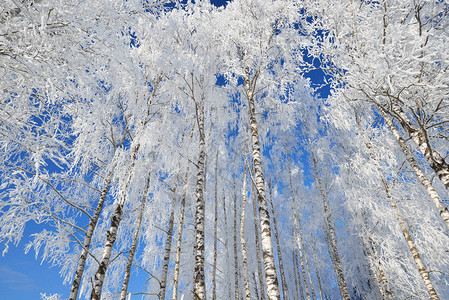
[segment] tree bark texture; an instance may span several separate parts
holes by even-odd
[[[98,222],[109,188],[110,187],[113,175],[113,169],[108,173],[103,190],[101,192],[100,196],[95,212],[90,221],[86,235],[83,242],[83,246],[80,257],[78,261],[78,265],[76,270],[75,277],[72,284],[69,300],[76,300],[78,295],[79,289],[85,266],[93,234]]]
[[[260,146],[258,128],[255,114],[255,107],[253,91],[248,89],[250,84],[246,83],[247,90],[248,108],[251,130],[252,152],[255,180],[257,192],[257,196],[259,207],[259,212],[261,228],[261,240],[266,281],[268,299],[271,300],[280,299],[279,287],[277,277],[272,243],[270,219],[268,209],[265,192],[265,180],[263,172],[262,157]]]
[[[349,292],[343,272],[343,271],[337,245],[337,239],[334,225],[332,219],[331,213],[328,207],[328,202],[326,197],[324,193],[324,190],[322,182],[318,172],[317,161],[315,154],[312,148],[311,142],[308,132],[307,134],[309,142],[311,155],[316,178],[318,182],[321,196],[323,202],[323,206],[325,214],[326,221],[329,233],[329,240],[331,248],[331,252],[333,252],[329,254],[333,257],[334,268],[337,276],[337,281],[339,286],[342,299],[349,300],[350,296]]]
[[[447,190],[449,188],[449,165],[442,156],[442,155],[432,148],[427,133],[422,125],[417,129],[412,123],[399,105],[393,103],[392,108],[393,112],[399,117],[395,118],[398,120],[402,127],[416,144],[422,154],[441,181]]]
[[[255,190],[253,187],[253,206],[254,222],[255,234],[256,252],[256,256],[258,267],[258,276],[260,288],[260,299],[265,299],[265,293],[263,275],[262,261],[260,255],[261,251],[260,246],[260,241],[259,228],[258,221],[259,219],[257,213],[257,203]]]
[[[212,300],[216,300],[216,283],[217,261],[217,245],[218,223],[218,153],[219,155],[218,150],[216,154],[215,175],[214,208],[214,228],[213,251],[213,258],[212,281]]]
[[[173,198],[170,213],[169,221],[169,225],[167,233],[167,237],[165,251],[163,260],[163,264],[162,273],[160,281],[160,286],[159,299],[165,300],[166,289],[167,281],[167,277],[169,265],[171,251],[171,247],[173,235],[174,223],[174,214],[176,194],[176,189],[173,194]]]
[[[381,175],[381,180],[388,199],[395,212],[397,220],[410,251],[420,274],[422,278],[428,294],[429,294],[430,299],[435,300],[440,299],[430,279],[430,275],[421,259],[420,255],[416,247],[398,207],[396,203],[393,199],[387,182]],[[411,154],[405,142],[400,135],[393,123],[388,117],[385,112],[381,109],[382,114],[387,124],[390,128],[409,162],[412,166],[414,170],[422,176],[424,180],[427,180]],[[371,147],[365,139],[365,143],[372,158]]]
[[[204,108],[202,104],[197,105],[197,118],[199,134],[199,155],[197,164],[198,168],[196,188],[196,200],[195,223],[195,233],[196,237],[195,242],[195,259],[194,282],[194,300],[204,300],[206,296],[204,269],[204,235],[205,237],[204,228],[204,220],[205,212],[204,214],[205,205],[203,193],[204,183],[205,155],[205,144],[204,121]]]
[[[294,218],[294,227],[296,240],[298,248],[301,268],[302,273],[302,277],[306,295],[307,300],[314,299],[309,292],[309,288],[307,283],[306,268],[306,264],[305,255],[303,247],[301,227],[300,220],[296,209],[296,205],[295,194],[293,189],[293,185],[291,171],[290,160],[289,156],[288,168],[289,174],[289,185],[292,197],[291,199],[292,203],[292,207]],[[312,285],[310,289],[313,289]]]
[[[235,193],[234,198],[234,217],[233,221],[234,229],[234,241],[233,245],[234,251],[234,273],[235,293],[235,300],[239,300],[239,278],[238,269],[239,271],[238,264],[238,253],[237,232],[237,197]],[[236,188],[236,186],[234,182],[234,191]]]
[[[246,242],[244,228],[246,214],[247,192],[247,180],[248,164],[246,159],[247,149],[247,144],[245,141],[244,161],[245,159],[244,168],[243,178],[242,201],[241,223],[240,226],[240,238],[242,251],[243,271],[245,290],[245,299],[250,300],[251,297],[248,274],[247,255]]]
[[[286,300],[288,299],[288,295],[286,279],[285,277],[283,261],[282,254],[277,226],[277,222],[274,209],[272,195],[271,183],[270,182],[268,186],[269,188],[270,201],[271,210],[273,221],[274,230],[276,242],[278,257],[280,273],[282,290],[283,294],[283,299]]]
[[[130,248],[126,266],[125,269],[125,274],[120,296],[120,300],[125,300],[127,295],[127,291],[131,273],[131,270],[136,250],[142,222],[144,214],[150,180],[150,175],[149,173],[147,179],[142,195],[142,201],[140,210],[135,231],[133,236],[132,243]]]
[[[114,212],[111,219],[111,224],[109,229],[106,233],[106,243],[104,247],[102,259],[95,275],[94,286],[91,295],[91,299],[100,300],[101,298],[102,289],[112,250],[116,240],[118,228],[122,218],[123,208],[127,197],[127,193],[131,179],[131,172],[134,166],[140,146],[140,144],[135,144],[131,150],[131,155],[130,164],[128,168],[127,173],[126,183],[123,190],[120,191],[119,200],[117,204]]]
[[[392,120],[388,117],[386,112],[383,108],[379,106],[380,111],[384,119],[403,152],[407,160],[414,171],[416,175],[425,188],[433,202],[444,222],[447,228],[449,229],[449,213],[448,209],[444,204],[430,181],[427,178],[416,160],[413,156],[404,140],[395,126]]]
[[[174,271],[173,280],[173,285],[172,300],[177,300],[177,298],[179,279],[180,259],[182,244],[182,237],[184,222],[185,211],[187,191],[188,184],[189,170],[190,163],[187,159],[187,162],[184,179],[182,192],[181,203],[181,209],[179,219],[178,230],[176,251]],[[195,126],[195,122],[193,122],[190,134],[190,144],[192,140]]]

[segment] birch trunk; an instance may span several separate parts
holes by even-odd
[[[251,298],[249,282],[248,273],[247,256],[246,241],[244,232],[245,216],[246,212],[247,194],[247,175],[248,165],[246,157],[247,155],[247,143],[245,140],[244,161],[243,183],[242,196],[242,210],[241,214],[240,235],[242,254],[243,270],[245,289],[245,299],[250,300]]]
[[[295,251],[294,253],[293,251],[294,255],[294,264],[296,267],[298,278],[298,284],[300,295],[301,300],[304,300],[304,290],[300,282],[301,280],[301,275],[300,268],[298,262],[298,257]],[[306,284],[305,281],[304,283]]]
[[[229,274],[231,273],[230,266],[230,260],[231,262],[230,255],[230,251],[228,251],[229,247],[229,243],[228,239],[229,235],[228,228],[228,222],[226,206],[226,198],[223,194],[222,202],[224,218],[225,236],[225,241],[224,241],[226,252],[226,267],[225,274]],[[228,299],[232,299],[232,289],[228,287]],[[228,286],[231,286],[230,276],[227,276],[228,282]],[[224,195],[224,190],[223,193]]]
[[[184,221],[185,209],[187,190],[188,182],[189,168],[190,164],[187,159],[187,162],[182,192],[181,203],[181,209],[179,218],[178,231],[176,251],[174,271],[173,285],[172,300],[177,300],[178,287],[179,279],[179,273],[180,259],[182,244],[182,236]],[[190,144],[193,137],[194,132],[195,122],[193,122],[190,134]]]
[[[176,194],[176,188],[173,193],[173,197],[170,214],[169,221],[169,227],[167,232],[167,236],[166,245],[163,261],[163,266],[162,273],[160,281],[160,286],[159,299],[160,299],[164,300],[165,298],[167,281],[167,277],[170,258],[172,240],[174,224],[174,213]]]
[[[254,286],[256,298],[254,299],[264,299],[261,297],[259,298],[259,294],[257,284],[256,278],[255,271],[251,274],[253,275]]]
[[[331,213],[328,207],[328,202],[326,197],[324,193],[324,190],[322,182],[318,172],[317,161],[315,154],[312,148],[310,137],[308,132],[306,132],[310,147],[310,149],[315,175],[319,185],[320,193],[323,202],[323,206],[327,225],[329,233],[329,239],[331,250],[330,254],[333,259],[334,267],[337,277],[337,281],[339,286],[342,299],[346,300],[350,300],[350,295],[342,269],[340,257],[338,251],[336,234],[334,225],[332,219]]]
[[[108,174],[106,179],[104,188],[101,192],[100,196],[95,212],[90,221],[86,235],[84,239],[83,246],[80,257],[78,261],[78,265],[72,285],[69,300],[76,300],[78,295],[79,289],[85,266],[93,234],[98,222],[101,212],[103,208],[104,202],[112,180],[113,174],[113,169]]]
[[[321,300],[324,300],[323,295],[322,287],[321,282],[321,281],[316,264],[315,266],[315,270],[317,278],[318,284],[319,293],[320,297]]]
[[[140,210],[135,231],[133,236],[132,243],[130,248],[126,266],[125,270],[125,274],[120,296],[120,300],[126,300],[127,291],[130,277],[131,273],[132,264],[134,259],[135,252],[137,247],[138,239],[140,232],[143,217],[146,203],[150,180],[150,173],[148,176],[143,192],[142,197],[142,201]]]
[[[295,254],[293,249],[292,251],[292,262],[293,266],[294,278],[296,292],[295,296],[296,300],[300,300],[299,299],[298,279],[296,266],[295,259]]]
[[[393,104],[392,108],[394,113],[398,116],[397,120],[398,120],[402,127],[416,144],[422,154],[428,162],[430,166],[434,171],[444,185],[446,189],[449,189],[449,165],[442,156],[442,155],[432,148],[425,130],[421,124],[420,125],[419,129],[415,128],[412,123],[404,112],[397,104]]]
[[[316,299],[315,289],[313,283],[311,276],[311,275],[307,258],[307,254],[305,250],[303,250],[304,260],[307,274],[308,278],[310,284],[311,292],[312,299]],[[302,232],[301,225],[299,222],[299,231],[301,238],[302,236]],[[302,241],[302,238],[301,239]]]
[[[432,300],[438,300],[440,299],[436,292],[430,279],[429,271],[427,271],[424,264],[421,259],[420,255],[408,230],[406,225],[395,202],[390,198],[391,205],[392,205],[396,213],[396,216],[403,234],[407,244],[409,248],[419,272],[424,282],[427,292]]]
[[[254,218],[255,232],[256,252],[256,256],[258,267],[258,275],[260,287],[260,299],[265,299],[265,293],[262,269],[260,254],[261,250],[260,247],[258,219],[259,220],[257,213],[257,208],[256,195],[253,187],[253,210]]]
[[[267,293],[269,300],[280,299],[279,287],[277,277],[272,243],[270,219],[267,204],[265,192],[265,180],[263,172],[262,159],[259,138],[258,127],[256,119],[254,95],[255,82],[252,90],[247,79],[245,85],[249,109],[248,110],[251,130],[252,150],[253,161],[259,208],[259,212],[261,229],[263,259],[265,267],[265,275],[266,279]]]
[[[238,260],[237,239],[237,197],[235,194],[234,199],[234,225],[234,245],[233,243],[234,251],[234,266],[235,296],[235,300],[239,300],[239,287],[238,264]],[[234,190],[236,190],[236,186],[234,181]]]
[[[216,283],[217,261],[217,244],[218,222],[218,150],[216,154],[215,175],[215,185],[214,206],[214,239],[213,246],[214,244],[213,260],[212,281],[212,300],[216,300]]]
[[[371,247],[372,252],[374,257],[374,259],[377,263],[377,268],[379,272],[380,281],[382,282],[382,285],[384,289],[385,293],[383,297],[388,299],[393,300],[393,296],[391,291],[389,287],[387,278],[383,270],[383,266],[381,262],[376,248],[374,242],[370,237],[369,240],[369,244]],[[377,281],[378,280],[377,276],[375,276]]]
[[[126,196],[129,186],[131,179],[131,170],[133,169],[139,148],[140,148],[140,144],[136,144],[132,147],[130,167],[128,167],[127,174],[126,183],[123,190],[120,191],[119,201],[113,214],[111,220],[111,224],[109,229],[106,234],[107,236],[106,243],[103,252],[102,260],[101,260],[97,271],[95,275],[94,286],[91,295],[91,299],[97,300],[101,300],[101,295],[102,289],[112,250],[116,240],[118,228],[122,218],[123,208],[126,200]]]
[[[384,119],[398,143],[404,154],[407,160],[414,171],[416,175],[423,185],[432,200],[440,215],[444,221],[447,228],[449,229],[449,212],[447,207],[443,203],[438,194],[434,188],[432,184],[427,178],[417,162],[410,151],[406,143],[395,126],[393,122],[387,115],[386,111],[380,106],[379,107],[380,111]]]
[[[415,263],[422,278],[428,294],[432,300],[437,300],[439,297],[430,279],[429,271],[427,271],[418,251],[410,234],[395,201],[393,199],[386,180],[382,176],[381,179],[382,183],[390,203],[395,212],[400,228],[415,262]],[[389,119],[384,110],[381,109],[381,113],[394,136],[398,142],[406,157],[410,164],[419,178],[421,176],[424,181],[428,181],[424,174],[411,154],[405,142],[390,119]],[[372,148],[364,141],[369,151]],[[372,158],[372,154],[370,151],[371,156]],[[433,189],[431,185],[429,186]],[[430,182],[426,183],[430,184]]]
[[[288,163],[289,179],[289,185],[292,196],[292,208],[294,216],[294,225],[295,235],[299,253],[302,276],[304,286],[307,300],[311,299],[307,282],[305,256],[303,250],[303,246],[300,221],[296,208],[295,194],[293,189],[293,185],[291,171],[290,161],[290,157],[288,157],[289,161]],[[313,289],[313,287],[310,288]]]
[[[203,195],[204,181],[205,148],[204,118],[204,109],[203,104],[197,104],[196,109],[199,134],[199,155],[197,164],[198,168],[196,188],[196,201],[195,224],[195,232],[196,236],[195,243],[195,259],[194,282],[194,300],[204,300],[206,296],[204,272],[204,235],[205,237],[204,228],[204,199]]]
[[[279,236],[277,226],[277,222],[274,209],[272,195],[272,190],[271,183],[268,184],[269,190],[271,211],[273,220],[274,230],[276,242],[278,257],[280,273],[282,290],[283,292],[283,299],[286,300],[288,299],[287,292],[288,294],[285,275],[284,270],[282,255],[282,252],[280,246]]]

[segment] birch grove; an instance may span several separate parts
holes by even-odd
[[[35,284],[25,297],[48,299],[271,299],[449,299],[449,211],[448,90],[449,42],[449,5],[444,1],[392,0],[387,1],[235,0],[226,1],[126,0],[74,4],[65,0],[2,1],[0,8],[0,221],[1,266],[21,274],[8,258],[32,254],[45,268],[52,266],[61,275],[51,283],[66,290],[58,295]],[[41,280],[32,270],[22,279],[31,278]],[[6,297],[13,297],[12,288],[4,287]]]

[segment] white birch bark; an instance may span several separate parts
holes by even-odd
[[[295,296],[296,300],[299,300],[299,294],[298,283],[299,285],[298,279],[295,260],[295,254],[293,249],[292,251],[292,261],[293,267],[294,279],[296,292]]]
[[[127,173],[126,183],[124,187],[120,192],[119,200],[117,204],[114,212],[111,219],[111,224],[109,229],[106,233],[107,237],[103,252],[102,260],[101,260],[97,271],[94,277],[94,285],[91,294],[91,299],[97,300],[101,300],[101,295],[102,289],[112,250],[116,240],[118,228],[121,221],[123,211],[123,207],[125,203],[126,199],[126,195],[128,190],[131,179],[131,171],[134,166],[138,151],[140,147],[140,144],[136,144],[132,147],[131,154],[131,161]]]
[[[420,274],[422,278],[428,294],[429,294],[430,299],[435,300],[440,299],[430,279],[429,271],[427,271],[418,251],[410,234],[395,201],[393,199],[386,180],[381,176],[381,180],[390,203],[394,210],[400,227],[407,244]],[[383,109],[380,108],[382,115],[400,146],[408,161],[413,168],[416,174],[420,179],[424,186],[427,188],[426,183],[431,189],[429,195],[433,188],[418,165],[411,153],[402,137],[400,135],[393,123],[388,117]],[[365,143],[369,151],[371,148],[369,144]]]
[[[379,105],[379,109],[384,119],[391,131],[393,135],[398,143],[406,158],[418,178],[426,190],[432,200],[440,215],[445,223],[446,226],[449,230],[449,213],[448,209],[444,204],[430,181],[427,178],[416,160],[413,156],[404,140],[395,126],[392,120],[387,116],[387,112]]]
[[[240,233],[240,237],[242,252],[243,270],[245,289],[245,299],[250,300],[251,297],[248,274],[247,255],[246,242],[244,230],[245,219],[246,215],[247,191],[247,176],[248,164],[246,159],[247,151],[247,143],[245,140],[244,161],[243,185],[242,192],[242,209],[241,216]]]
[[[318,284],[318,288],[320,297],[320,300],[324,300],[323,296],[323,292],[322,288],[321,279],[319,274],[318,269],[316,265],[316,259],[314,259],[315,263],[315,271],[317,279]]]
[[[131,147],[130,164],[126,173],[127,178],[124,178],[126,182],[124,188],[120,190],[118,203],[111,219],[111,225],[109,229],[106,233],[107,237],[103,252],[102,260],[101,260],[97,271],[94,277],[95,277],[94,284],[91,295],[91,299],[100,300],[102,289],[112,250],[116,240],[117,232],[122,216],[122,210],[126,200],[126,197],[131,179],[131,172],[134,166],[140,146],[140,144],[136,143]],[[148,121],[147,117],[149,116],[152,101],[157,93],[157,89],[163,77],[161,73],[152,84],[153,89],[147,103],[145,117],[140,123],[140,127],[136,131],[137,136],[145,127]]]
[[[378,286],[384,300],[385,299],[393,299],[393,296],[389,287],[387,278],[383,270],[383,267],[378,255],[375,243],[370,237],[361,236],[362,241],[368,253],[372,253],[368,255],[369,262]],[[372,148],[363,131],[362,126],[359,119],[356,113],[356,121],[358,128],[360,134],[363,139],[371,159],[375,162],[376,160],[372,152]],[[391,195],[385,180],[382,175],[380,175],[382,181],[385,189],[387,193],[387,197],[391,200]],[[368,227],[368,224],[365,213],[362,211],[362,215],[365,226]],[[377,166],[378,173],[382,174],[381,170],[379,166]],[[377,262],[377,267],[375,266],[375,262]],[[379,274],[376,272],[378,270]]]
[[[301,284],[301,273],[300,268],[298,262],[298,256],[295,251],[293,251],[294,257],[294,264],[296,268],[298,279],[298,284],[300,295],[301,300],[304,300],[304,290],[302,285]],[[304,280],[304,284],[306,285],[306,283]]]
[[[253,193],[252,191],[253,199],[253,209],[255,233],[256,252],[256,256],[258,267],[258,276],[260,288],[260,299],[265,299],[265,293],[262,269],[262,261],[260,257],[261,250],[260,247],[260,239],[258,221],[259,219],[257,213],[257,205],[255,189],[253,187]]]
[[[72,285],[69,300],[74,300],[77,298],[79,289],[85,266],[93,234],[98,222],[101,212],[103,208],[104,202],[112,180],[113,174],[113,169],[108,174],[106,179],[104,188],[101,192],[100,196],[95,212],[90,221],[88,229],[85,237],[83,242],[83,246],[80,257],[78,261],[78,265]]]
[[[449,187],[449,164],[447,164],[445,160],[440,153],[433,149],[429,141],[426,131],[421,127],[418,129],[414,128],[411,122],[407,118],[407,117],[403,111],[398,109],[394,111],[398,113],[402,117],[398,119],[403,127],[418,147],[421,153],[426,159],[431,167],[437,175],[447,190]],[[396,108],[395,106],[392,107]]]
[[[300,220],[296,208],[295,194],[293,189],[293,185],[291,171],[290,160],[289,156],[288,168],[289,174],[289,185],[292,197],[292,207],[294,218],[294,230],[298,249],[299,253],[302,276],[304,286],[307,300],[311,299],[307,282],[305,257],[303,247],[302,236],[300,228]]]
[[[255,293],[255,297],[256,295],[255,299],[264,299],[261,297],[259,297],[259,294],[257,284],[255,272],[254,270],[252,274],[253,275],[254,287]]]
[[[228,239],[229,235],[228,228],[228,216],[226,208],[226,198],[223,194],[222,203],[224,217],[225,237],[224,245],[225,243],[225,249],[228,250],[229,248],[229,243]],[[229,265],[231,260],[230,257],[230,251],[226,251],[226,267],[225,274],[230,274],[230,270]],[[228,287],[228,299],[232,299],[232,289]],[[227,276],[228,281],[227,283],[229,287],[231,285],[230,276]]]
[[[338,251],[336,234],[334,225],[332,219],[331,213],[328,207],[328,202],[326,197],[324,193],[324,190],[322,182],[318,172],[317,161],[315,154],[312,148],[310,137],[308,132],[306,132],[307,137],[309,142],[311,155],[316,178],[318,182],[320,193],[323,203],[323,207],[325,215],[327,225],[328,229],[331,255],[337,277],[337,281],[339,286],[342,299],[346,300],[350,300],[350,295],[342,269],[340,257]]]
[[[126,300],[128,286],[131,273],[131,270],[136,250],[142,222],[144,214],[150,180],[150,173],[148,176],[142,195],[142,201],[137,222],[135,231],[133,236],[132,243],[130,248],[126,266],[125,269],[125,273],[120,296],[120,300]]]
[[[429,295],[430,299],[434,300],[438,300],[440,299],[436,292],[430,279],[429,271],[427,271],[418,251],[411,236],[396,204],[391,197],[390,200],[391,204],[396,212],[396,216],[403,234],[407,244],[409,248],[419,272],[424,282],[427,292]]]
[[[237,197],[235,193],[234,198],[234,218],[233,222],[234,228],[234,241],[233,245],[234,251],[234,272],[235,292],[235,300],[239,300],[239,280],[238,269],[239,271],[238,265],[238,261],[237,232]],[[236,189],[236,185],[234,181],[234,192]],[[234,179],[235,181],[235,176]]]
[[[278,257],[280,273],[282,290],[283,294],[283,299],[287,300],[288,298],[288,294],[286,281],[282,256],[282,252],[280,246],[279,236],[277,226],[277,222],[274,209],[272,195],[271,183],[268,184],[269,190],[270,200],[269,202],[271,207],[271,211],[273,220],[274,230],[276,242]]]
[[[181,203],[181,209],[179,218],[178,231],[176,251],[174,271],[173,281],[173,285],[172,300],[177,300],[178,289],[179,279],[180,259],[182,244],[182,237],[184,222],[185,211],[187,191],[188,184],[189,168],[190,164],[187,159],[187,162],[182,192]],[[191,144],[194,132],[195,122],[193,122],[190,134],[189,144]]]
[[[257,196],[259,207],[259,212],[261,228],[261,236],[263,259],[265,267],[265,274],[268,299],[271,300],[280,299],[279,287],[277,278],[271,233],[271,228],[265,192],[265,180],[263,172],[262,159],[259,138],[258,128],[255,113],[254,90],[250,89],[250,85],[247,79],[245,83],[246,94],[248,102],[248,108],[251,130],[252,151],[255,180],[257,192]],[[255,84],[251,87],[255,89]]]
[[[195,259],[194,282],[194,300],[204,300],[206,296],[204,269],[204,214],[204,198],[203,196],[204,180],[205,150],[204,116],[204,108],[202,103],[200,104],[196,104],[196,110],[199,133],[199,155],[197,164],[198,168],[196,188],[196,200],[195,223]]]
[[[159,299],[160,299],[164,300],[165,298],[167,281],[167,277],[169,265],[171,250],[172,239],[173,235],[174,221],[174,214],[176,194],[176,188],[173,192],[173,198],[170,212],[169,223],[169,227],[167,233],[167,237],[165,251],[163,260],[163,264],[162,273],[160,281],[160,286]]]
[[[216,283],[217,261],[217,244],[218,222],[218,150],[216,154],[215,175],[215,182],[214,209],[214,227],[213,256],[213,260],[212,281],[212,300],[216,300]]]

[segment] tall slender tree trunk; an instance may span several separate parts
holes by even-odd
[[[289,179],[289,185],[292,197],[292,207],[294,218],[294,230],[297,244],[298,248],[301,268],[302,273],[302,277],[306,295],[307,300],[311,299],[307,282],[306,269],[306,264],[303,246],[301,230],[300,219],[297,212],[296,207],[295,193],[294,192],[292,179],[290,161],[290,157],[288,157],[289,161],[288,163]]]
[[[300,295],[301,300],[304,300],[304,290],[300,282],[301,280],[301,274],[300,267],[298,261],[298,256],[295,251],[293,251],[294,257],[294,264],[296,267],[298,279],[298,284]],[[306,282],[303,280],[304,281],[304,285],[306,286]],[[303,277],[304,279],[304,276]]]
[[[78,265],[72,285],[69,300],[76,300],[78,295],[79,289],[85,266],[93,234],[98,222],[109,188],[110,187],[113,175],[113,169],[108,173],[103,190],[101,192],[100,196],[95,212],[90,221],[86,235],[84,239],[83,246],[80,257],[78,261]]]
[[[254,218],[255,232],[256,252],[256,256],[258,267],[258,275],[260,287],[260,299],[265,299],[265,293],[263,277],[262,261],[260,255],[261,251],[260,246],[260,241],[259,230],[258,221],[259,219],[257,213],[257,206],[255,189],[253,187],[253,193],[252,191],[253,199],[253,210]]]
[[[306,129],[306,133],[310,147],[310,150],[314,169],[316,178],[318,182],[320,193],[323,203],[323,207],[325,215],[329,236],[330,247],[331,251],[330,255],[331,255],[337,277],[337,281],[339,286],[342,299],[349,300],[350,296],[349,292],[343,272],[343,271],[337,245],[337,239],[334,225],[332,219],[331,213],[328,207],[328,202],[326,197],[324,191],[323,185],[318,170],[316,157],[312,147],[310,138],[307,127]]]
[[[362,232],[360,237],[362,241],[363,245],[365,249],[365,255],[367,258],[373,275],[377,285],[379,291],[383,299],[392,299],[391,291],[388,295],[387,291],[389,292],[387,281],[385,276],[385,280],[384,282],[381,278],[383,274],[384,277],[383,267],[379,259],[374,253],[375,245],[371,238],[364,236]],[[365,219],[364,222],[366,228],[369,225]],[[377,255],[377,249],[376,252]],[[376,264],[377,261],[377,266]]]
[[[295,260],[295,254],[293,249],[292,251],[292,261],[294,277],[295,286],[296,292],[295,296],[296,300],[299,300],[299,292],[298,283],[299,285],[298,279]]]
[[[259,297],[259,294],[257,284],[258,286],[256,279],[255,271],[254,270],[252,274],[253,276],[254,286],[256,298],[254,299],[263,299],[263,297]]]
[[[310,271],[310,270],[307,258],[307,254],[304,248],[303,252],[305,265],[308,278],[310,285],[312,299],[316,299],[315,289],[314,286]],[[302,238],[303,234],[302,233],[301,223],[300,222],[298,223],[299,227],[299,233]],[[301,237],[301,242],[303,240]]]
[[[395,126],[392,120],[388,117],[386,112],[383,107],[379,106],[379,109],[384,119],[398,143],[411,167],[431,198],[440,215],[445,223],[446,226],[449,230],[449,213],[448,209],[444,204],[430,181],[427,178],[416,160],[413,156],[408,147],[406,143]]]
[[[227,271],[226,269],[226,274],[231,274],[230,265],[231,259],[230,259],[229,242],[228,221],[228,215],[226,207],[227,207],[226,202],[226,198],[223,190],[222,207],[223,207],[225,234],[225,241],[224,241],[226,252],[226,265]],[[228,287],[228,299],[232,299],[232,290],[230,287],[231,285],[230,276],[227,276],[229,289]]]
[[[247,155],[247,144],[245,141],[244,160],[243,184],[242,193],[242,210],[241,214],[240,235],[242,254],[243,270],[245,289],[245,299],[250,300],[251,297],[248,274],[247,255],[246,242],[244,229],[246,209],[247,197],[247,179],[248,165],[246,157]]]
[[[395,211],[397,219],[407,244],[409,248],[419,272],[424,282],[427,292],[432,300],[438,300],[440,299],[436,292],[435,288],[434,288],[430,278],[429,271],[427,271],[418,251],[411,236],[396,204],[391,197],[390,200],[391,204]]]
[[[184,222],[185,211],[186,201],[188,182],[189,172],[189,168],[190,164],[188,160],[187,161],[186,169],[185,173],[182,192],[181,203],[181,209],[179,218],[178,231],[176,251],[174,271],[173,281],[173,285],[172,300],[177,300],[179,277],[180,259],[182,244],[182,237]],[[195,122],[193,122],[190,134],[190,138],[189,145],[192,141],[193,135],[194,134]]]
[[[421,153],[428,162],[430,166],[442,182],[446,189],[449,189],[449,165],[442,156],[442,155],[432,148],[429,139],[425,130],[422,126],[417,130],[399,105],[393,103],[392,108],[394,112],[398,117],[397,119],[403,128],[418,147]]]
[[[204,300],[206,297],[204,270],[204,238],[205,234],[204,229],[204,215],[205,203],[203,193],[204,184],[205,154],[205,144],[204,121],[204,103],[196,104],[196,111],[199,134],[199,155],[197,164],[198,168],[196,188],[196,201],[195,224],[195,233],[196,237],[195,242],[195,259],[194,282],[194,300]]]
[[[320,298],[321,300],[325,299],[323,297],[323,293],[322,288],[321,281],[317,265],[316,264],[316,250],[314,246],[313,248],[313,257],[312,257],[314,262],[316,277],[317,277],[318,287]]]
[[[284,270],[282,254],[277,226],[277,222],[274,209],[272,195],[272,190],[271,181],[268,185],[269,190],[270,200],[269,202],[271,207],[271,212],[273,220],[274,230],[276,242],[278,257],[280,273],[282,290],[283,294],[283,299],[286,300],[288,299],[288,295],[287,286]]]
[[[234,228],[234,241],[233,245],[234,251],[234,272],[235,292],[235,300],[239,300],[239,278],[238,269],[239,271],[238,264],[238,257],[237,236],[237,196],[235,193],[234,198],[234,218],[233,222]],[[236,185],[234,181],[234,191],[236,191]]]
[[[376,248],[374,242],[371,238],[369,238],[369,242],[371,246],[372,251],[375,261],[377,261],[377,264],[381,281],[385,290],[385,294],[387,299],[393,299],[393,296],[391,291],[389,287],[387,278],[383,269],[383,266],[380,260],[380,258]]]
[[[127,295],[127,291],[131,273],[131,270],[137,246],[139,236],[142,222],[145,210],[146,203],[150,180],[150,175],[149,173],[147,179],[142,195],[142,201],[137,222],[135,231],[133,236],[132,243],[130,248],[126,266],[125,269],[125,273],[120,296],[120,300],[125,300]]]
[[[102,289],[112,250],[116,240],[118,228],[122,218],[123,208],[126,201],[128,191],[130,182],[132,177],[131,172],[134,166],[137,156],[138,151],[140,147],[140,144],[136,144],[132,147],[131,156],[131,161],[127,171],[126,183],[124,187],[120,192],[119,196],[119,200],[117,204],[114,212],[111,219],[111,224],[109,229],[106,234],[107,236],[106,243],[104,247],[102,259],[100,262],[98,269],[95,275],[94,286],[91,295],[91,299],[97,300],[101,300],[101,295]]]
[[[275,300],[280,299],[279,287],[277,277],[272,243],[270,219],[268,209],[265,192],[265,180],[263,172],[262,159],[259,138],[258,127],[256,119],[255,105],[254,100],[254,95],[255,81],[251,88],[248,80],[245,80],[245,86],[248,103],[248,110],[251,130],[252,152],[256,186],[257,190],[257,196],[259,207],[259,212],[261,228],[263,260],[265,267],[265,275],[266,279],[267,293],[269,300]]]
[[[216,155],[215,174],[215,178],[214,211],[214,228],[213,251],[213,259],[212,280],[212,300],[216,300],[216,283],[217,261],[217,244],[218,222],[218,154],[219,152],[217,150]]]
[[[396,203],[393,199],[387,182],[381,175],[381,180],[388,199],[395,212],[397,220],[415,263],[422,278],[428,294],[432,300],[437,300],[439,298],[431,281],[429,273],[425,267],[425,266],[416,247],[398,207]],[[386,122],[392,131],[396,139],[400,145],[407,159],[414,169],[417,172],[427,180],[411,154],[405,142],[402,138],[391,120],[387,116],[385,112],[381,109],[381,111]],[[374,159],[371,151],[371,147],[364,136],[359,123],[359,129],[361,133],[372,159]]]
[[[132,175],[131,172],[134,166],[140,146],[140,143],[136,143],[131,147],[130,164],[126,173],[127,175],[125,187],[119,193],[119,200],[115,210],[111,219],[111,224],[110,229],[106,232],[107,237],[105,246],[103,251],[103,255],[96,273],[95,276],[94,284],[91,295],[91,299],[100,300],[102,289],[112,250],[116,240],[117,232],[122,216],[123,211],[123,207],[125,203]],[[156,95],[160,83],[163,77],[161,73],[152,84],[153,89],[147,103],[146,109],[145,118],[141,120],[140,127],[136,131],[138,135],[141,130],[143,130],[148,122],[148,118],[150,111],[152,101]]]
[[[169,221],[169,225],[167,233],[167,237],[165,251],[163,260],[163,264],[162,273],[160,281],[160,286],[159,299],[164,300],[165,298],[167,281],[167,277],[170,258],[171,251],[171,247],[173,235],[174,221],[174,214],[176,194],[176,188],[173,192],[173,198],[171,206]]]

